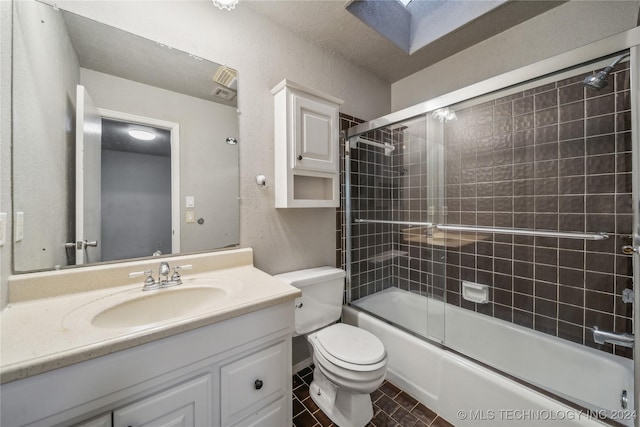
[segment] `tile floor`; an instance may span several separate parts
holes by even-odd
[[[374,410],[374,416],[367,427],[453,427],[453,425],[442,418],[408,394],[386,380],[377,390],[372,393],[372,398]],[[293,375],[293,427],[336,427],[329,418],[318,408],[309,395],[309,385],[313,378],[312,368],[308,367]]]

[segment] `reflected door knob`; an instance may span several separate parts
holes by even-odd
[[[254,386],[256,390],[260,390],[263,386],[263,381],[259,379],[256,379],[254,383]]]
[[[299,161],[303,160],[303,156],[302,155],[298,155],[297,158]]]

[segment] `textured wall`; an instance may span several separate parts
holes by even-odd
[[[74,200],[66,196],[75,188],[75,177],[72,171],[61,166],[75,161],[74,119],[76,96],[76,86],[81,78],[77,56],[66,31],[61,15],[48,6],[41,3],[18,2],[15,7],[20,19],[15,19],[13,69],[13,93],[18,94],[13,105],[13,116],[20,119],[13,121],[13,137],[22,143],[13,145],[15,210],[24,212],[24,240],[15,243],[15,267],[20,271],[51,267],[55,265],[67,266],[67,255],[63,243],[73,240],[75,232],[73,224],[69,219],[75,209]],[[46,182],[47,191],[40,191]]]
[[[478,44],[394,83],[392,87],[392,110],[395,111],[492,77],[536,62],[624,31],[636,26],[640,1],[587,1],[573,0]]]
[[[11,10],[11,2],[1,1],[0,6],[0,134],[0,212],[7,213],[8,222],[6,229],[8,234],[12,227],[11,175],[11,86],[12,82],[11,73],[11,45],[12,41]],[[7,239],[7,243],[0,247],[0,308],[4,307],[7,297],[6,280],[12,270],[12,260],[11,239]]]

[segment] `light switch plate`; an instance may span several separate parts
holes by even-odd
[[[15,241],[18,242],[23,240],[24,234],[24,212],[16,212],[15,219],[15,227],[14,225],[15,233]]]
[[[194,196],[186,196],[186,208],[191,208],[195,207],[195,200]]]
[[[6,243],[7,229],[7,213],[0,213],[0,246],[2,246]]]
[[[195,212],[193,211],[186,211],[186,217],[185,219],[186,223],[194,223],[195,221]]]

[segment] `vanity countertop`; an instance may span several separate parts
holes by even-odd
[[[193,274],[183,274],[183,285],[146,292],[142,291],[142,278],[127,279],[124,273],[158,266],[161,260],[148,260],[131,263],[122,263],[86,269],[78,269],[36,274],[29,278],[22,275],[11,284],[20,288],[0,315],[0,383],[6,383],[122,350],[289,301],[301,295],[300,290],[286,284],[254,267],[251,248],[163,259],[173,265],[194,263]],[[135,327],[95,327],[91,322],[95,315],[113,306],[114,302],[123,302],[165,292],[171,292],[213,286],[226,291],[225,298],[206,305],[193,313]],[[82,281],[90,281],[92,290],[80,290]],[[121,286],[113,286],[113,271],[123,280],[115,281]],[[52,293],[51,288],[56,282],[58,291]],[[48,289],[38,293],[39,288]],[[34,297],[43,294],[47,297]]]

